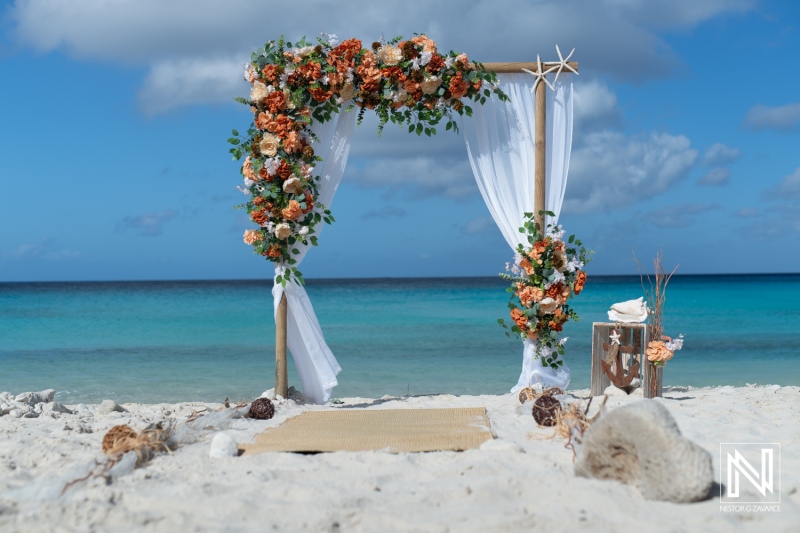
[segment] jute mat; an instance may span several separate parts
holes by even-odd
[[[459,451],[479,447],[482,443],[493,438],[485,408],[425,409],[342,409],[331,411],[307,411],[257,435],[254,443],[239,446],[245,455],[267,452],[320,452],[382,450],[393,452]]]

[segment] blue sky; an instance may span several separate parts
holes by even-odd
[[[538,2],[436,0],[390,6],[359,0],[343,3],[309,0],[300,14],[287,5],[247,0],[31,1],[3,2],[0,44],[2,119],[0,123],[0,281],[271,278],[271,266],[241,242],[248,221],[230,206],[241,201],[237,163],[230,160],[225,141],[232,128],[246,129],[250,111],[230,99],[248,93],[239,71],[250,50],[283,33],[290,39],[323,31],[366,41],[425,31],[442,49],[463,51],[479,61],[554,59],[556,43],[564,50],[575,47],[582,74],[576,78],[576,119],[572,163],[561,222],[596,252],[589,274],[635,274],[630,249],[645,262],[662,246],[668,266],[680,263],[680,273],[798,272],[800,264],[800,78],[794,65],[800,53],[800,9],[795,2],[744,0],[617,0]],[[332,207],[338,223],[324,229],[319,244],[301,265],[306,277],[471,276],[497,274],[511,254],[483,204],[468,165],[462,137],[446,132],[431,141],[389,129],[378,140],[375,120],[368,120],[356,133],[346,175]]]

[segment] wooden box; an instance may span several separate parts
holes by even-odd
[[[631,354],[624,354],[623,368],[629,368],[638,361],[640,369],[639,374],[640,386],[644,384],[649,377],[649,366],[644,351],[649,340],[649,326],[644,323],[629,323],[595,322],[593,326],[592,345],[591,394],[595,396],[602,395],[607,387],[612,384],[610,379],[603,371],[602,362],[607,354],[604,344],[611,344],[610,337],[612,330],[616,329],[620,335],[619,341],[621,346],[631,346],[633,350]],[[646,374],[642,376],[642,370]]]

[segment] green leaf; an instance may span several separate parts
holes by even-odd
[[[572,236],[571,234],[568,240],[568,243],[573,243],[574,239],[575,239],[575,235],[573,234]]]
[[[239,132],[235,129],[233,129],[232,132],[233,135],[238,137],[239,136]]]

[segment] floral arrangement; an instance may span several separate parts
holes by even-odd
[[[556,369],[564,363],[558,356],[564,354],[564,345],[568,338],[559,338],[563,325],[571,318],[576,321],[580,318],[567,302],[583,290],[587,277],[583,269],[591,254],[573,234],[566,241],[562,240],[565,234],[561,226],[547,225],[544,236],[540,233],[534,222],[533,213],[525,213],[523,226],[518,230],[526,235],[529,246],[519,245],[516,251],[514,263],[506,263],[506,272],[499,275],[513,284],[506,290],[512,295],[508,305],[513,324],[509,327],[502,318],[497,322],[508,330],[506,334],[523,340],[530,339],[536,343],[536,355],[543,358],[543,364]],[[551,212],[540,211],[540,216],[556,216]]]
[[[683,343],[683,333],[674,339],[663,334],[663,315],[666,298],[666,288],[677,267],[667,274],[663,266],[663,252],[659,251],[654,259],[654,274],[652,280],[649,274],[641,274],[642,269],[634,253],[634,258],[640,271],[640,277],[650,311],[650,335],[654,340],[649,342],[645,354],[653,366],[664,366],[674,355],[675,351],[682,349]],[[648,278],[649,290],[644,287],[644,277]]]
[[[398,37],[388,42],[375,42],[370,49],[364,49],[360,40],[352,39],[339,43],[333,34],[315,43],[270,41],[254,52],[243,76],[251,85],[250,97],[235,99],[250,107],[255,119],[245,136],[234,130],[229,141],[234,159],[245,158],[241,170],[245,186],[238,188],[250,198],[242,205],[258,228],[244,231],[244,243],[253,246],[255,252],[278,264],[276,281],[285,286],[288,280],[303,281],[293,256],[299,255],[298,243],[317,245],[316,225],[323,221],[329,224],[335,221],[327,207],[319,203],[315,168],[322,159],[314,153],[311,125],[328,121],[345,106],[347,112],[359,107],[359,125],[366,109],[374,109],[380,120],[379,135],[387,122],[409,126],[407,131],[430,136],[437,133],[436,125],[446,119],[446,130],[458,131],[453,113],[472,115],[472,109],[464,103],[465,99],[483,103],[493,92],[504,100],[508,98],[497,88],[496,75],[469,61],[466,55],[454,52],[438,53],[435,42],[422,34],[407,40]]]

